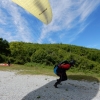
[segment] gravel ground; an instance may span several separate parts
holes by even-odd
[[[17,72],[0,71],[0,100],[100,100],[100,84],[95,82],[78,81],[72,80],[68,80],[64,82],[62,82],[62,85],[57,86],[60,88],[54,88],[54,86],[53,86],[57,77],[41,75],[19,75],[15,73]]]

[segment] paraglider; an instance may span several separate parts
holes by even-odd
[[[55,65],[54,69],[54,73],[61,78],[57,79],[57,81],[54,85],[55,88],[59,88],[56,86],[61,83],[63,81],[67,80],[67,77],[66,70],[68,70],[73,66],[75,65],[75,60],[72,60],[69,62],[65,60],[66,61],[64,61],[57,65]]]
[[[41,21],[46,24],[49,24],[51,22],[52,18],[52,12],[49,1],[47,0],[12,0],[12,1],[20,6],[29,12]]]

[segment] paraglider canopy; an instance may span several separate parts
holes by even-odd
[[[44,23],[47,24],[49,24],[51,22],[52,18],[52,12],[49,1],[47,0],[11,0],[29,12]]]

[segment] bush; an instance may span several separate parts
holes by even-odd
[[[100,64],[98,64],[98,65],[94,67],[92,71],[96,73],[100,73]]]
[[[22,65],[26,63],[22,60],[24,59],[20,60],[16,59],[14,63],[17,64],[21,64]]]
[[[7,61],[7,57],[5,55],[1,55],[0,53],[0,63],[5,62]]]

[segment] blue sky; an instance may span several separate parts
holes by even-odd
[[[87,47],[92,48],[100,49],[100,0],[49,0],[52,9],[53,17],[51,23],[47,25],[44,24],[32,15],[20,7],[15,4],[10,0],[0,0],[0,37],[10,42],[13,41],[20,41],[36,43],[60,43],[69,44]]]

